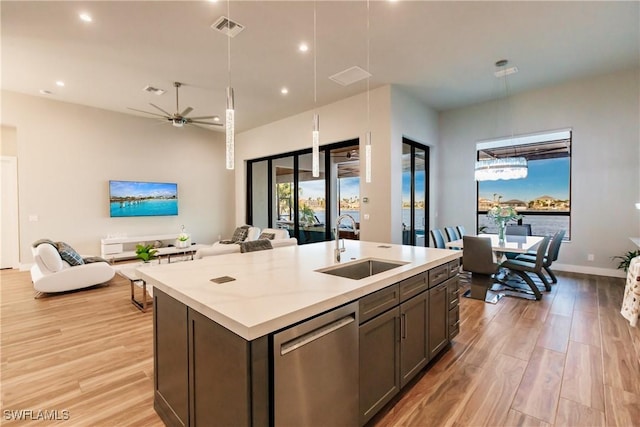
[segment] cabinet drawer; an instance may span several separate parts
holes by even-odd
[[[459,306],[455,306],[455,307],[448,311],[448,320],[449,340],[458,335],[459,331],[460,322],[459,313]]]
[[[449,309],[456,307],[459,303],[459,282],[457,277],[450,279],[447,285],[448,297]]]
[[[361,324],[370,319],[399,304],[399,284],[395,284],[364,297],[359,300],[359,323]]]
[[[428,288],[427,274],[425,272],[399,282],[400,301],[403,302],[407,300],[420,293]]]
[[[460,262],[460,258],[455,260],[448,263],[449,273],[449,277],[453,277],[459,274]]]
[[[449,277],[449,269],[448,264],[445,264],[429,270],[429,289],[441,283]]]

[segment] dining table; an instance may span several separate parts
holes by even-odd
[[[543,236],[505,235],[505,242],[500,242],[498,234],[480,234],[473,237],[482,237],[491,239],[491,246],[499,261],[505,253],[527,253],[533,249],[543,240]],[[447,248],[463,248],[463,238],[444,243]]]

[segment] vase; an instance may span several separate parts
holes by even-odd
[[[504,244],[505,242],[505,236],[506,222],[504,221],[498,221],[497,226],[498,224],[498,243],[500,244]]]

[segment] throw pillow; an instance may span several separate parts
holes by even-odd
[[[247,236],[249,228],[250,227],[246,225],[236,228],[231,239],[232,241],[237,243],[245,240]]]
[[[61,258],[67,262],[72,266],[84,265],[83,259],[71,246],[64,242],[57,242],[57,248]]]
[[[259,237],[258,238],[259,241],[261,239],[274,240],[275,236],[275,233],[263,233],[265,232],[261,233]]]
[[[243,242],[240,245],[241,253],[273,249],[271,242],[267,239]]]

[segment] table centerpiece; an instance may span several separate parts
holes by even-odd
[[[516,211],[514,207],[507,205],[503,207],[500,203],[502,196],[494,195],[494,206],[488,210],[487,217],[493,220],[496,224],[498,228],[498,239],[500,244],[505,243],[505,231],[507,223],[511,221],[517,221],[523,217]]]

